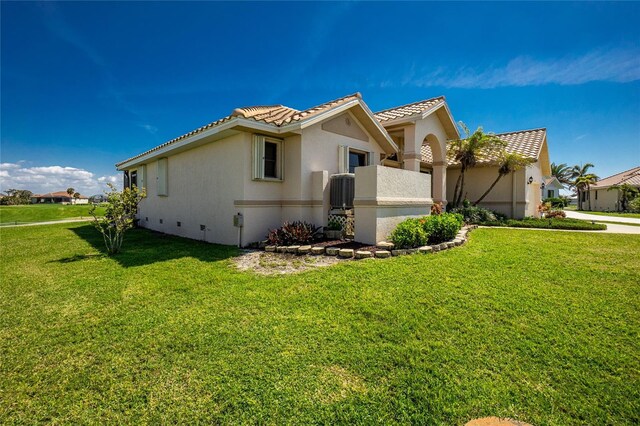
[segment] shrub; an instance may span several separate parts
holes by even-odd
[[[545,214],[545,218],[550,218],[548,219],[555,218],[566,218],[566,213],[562,210],[551,210]]]
[[[451,213],[457,213],[462,215],[465,223],[474,224],[487,221],[494,221],[499,220],[506,217],[505,216],[496,212],[480,207],[469,206],[471,207],[467,207],[455,208],[451,210]]]
[[[334,219],[330,219],[328,223],[327,230],[336,231],[341,231],[342,229],[342,224],[338,221]]]
[[[312,224],[301,221],[295,221],[293,222],[285,222],[282,227],[278,229],[270,230],[267,238],[270,245],[294,245],[310,244],[315,239],[316,235],[320,228]]]
[[[553,198],[548,198],[543,200],[543,203],[547,203],[551,205],[552,208],[563,208],[567,206],[568,204],[568,199],[566,198],[557,198],[551,197]]]
[[[438,244],[453,239],[461,228],[464,222],[464,219],[462,215],[457,213],[447,213],[445,214],[428,216],[420,220],[421,223],[425,232],[428,236],[428,244]]]
[[[629,202],[628,207],[631,212],[640,213],[640,196],[638,196]]]
[[[426,233],[422,223],[421,222],[425,219],[407,219],[400,223],[399,223],[391,235],[390,238],[396,248],[404,249],[418,247],[425,245],[428,240],[428,234]],[[440,215],[432,217],[439,217]]]
[[[566,218],[564,219],[550,219],[546,218],[540,219],[532,218],[522,219],[523,220],[510,219],[502,221],[488,222],[482,223],[483,226],[511,227],[526,228],[557,229],[580,230],[606,230],[606,225],[598,223],[593,223],[583,220]]]

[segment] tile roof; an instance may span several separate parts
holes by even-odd
[[[47,194],[32,195],[32,198],[58,198],[62,197],[67,198],[73,198],[73,194],[71,197],[66,191],[57,191],[59,192],[45,193]],[[80,195],[79,198],[83,199],[87,198],[86,196]]]
[[[590,186],[592,189],[603,188],[612,186],[616,185],[627,184],[634,186],[640,186],[640,166],[628,170],[600,180],[595,184]]]
[[[505,150],[510,153],[517,153],[526,157],[538,160],[541,148],[546,136],[546,128],[536,129],[497,134],[498,137],[507,143]],[[422,161],[429,164],[433,163],[433,158],[431,150],[427,144],[421,147]],[[479,159],[478,164],[489,164],[498,160],[496,152],[495,154],[487,155]],[[448,158],[448,166],[455,164],[453,158]]]
[[[229,115],[207,124],[166,142],[149,150],[120,162],[116,166],[138,158],[172,144],[220,125],[237,117],[249,119],[276,127],[279,127],[313,117],[332,108],[356,99],[362,99],[360,92],[340,98],[301,111],[281,105],[253,106],[249,107],[237,108]]]
[[[433,98],[385,110],[377,112],[374,115],[379,122],[383,124],[386,122],[402,118],[419,114],[430,109],[437,104],[445,101],[444,95],[439,97]]]

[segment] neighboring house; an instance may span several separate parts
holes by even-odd
[[[74,204],[88,204],[89,201],[87,197],[81,195],[78,197],[69,196],[69,194],[65,191],[57,191],[59,192],[45,193],[47,194],[34,195],[31,197],[31,201],[33,204],[40,203],[49,203]]]
[[[543,185],[541,189],[542,189],[542,199],[553,198],[558,198],[560,195],[560,190],[565,188],[562,184],[555,176],[551,176],[544,179]]]
[[[525,168],[502,178],[489,194],[479,205],[486,208],[505,214],[510,217],[520,218],[539,215],[538,208],[542,199],[542,189],[546,187],[546,177],[551,175],[546,133],[546,128],[536,129],[497,134],[498,137],[507,143],[505,150],[511,153],[517,153],[536,161]],[[489,187],[498,175],[497,157],[493,155],[480,156],[475,167],[467,170],[465,174],[464,198],[472,202],[476,201]],[[447,199],[451,202],[456,182],[460,174],[460,166],[449,157],[447,173]],[[422,150],[422,160],[424,167],[429,168],[432,164],[436,164],[433,158],[433,154],[429,146],[424,146]]]
[[[584,191],[583,206],[584,210],[589,208],[589,198],[591,201],[591,209],[595,211],[618,211],[622,208],[620,201],[620,191],[613,189],[609,189],[615,186],[627,184],[640,190],[640,166],[631,169],[608,177],[600,180],[595,184],[591,186],[589,192]]]
[[[145,187],[147,195],[139,205],[140,226],[168,233],[218,243],[243,245],[264,239],[269,229],[281,226],[284,221],[302,220],[326,226],[330,214],[343,207],[346,215],[353,213],[356,240],[371,244],[386,238],[397,223],[407,217],[429,214],[433,202],[431,176],[421,172],[420,150],[423,145],[429,145],[441,161],[433,164],[433,198],[444,201],[446,182],[446,165],[444,161],[447,139],[459,137],[444,98],[436,98],[373,114],[358,93],[301,111],[280,105],[239,108],[223,118],[117,164],[117,168],[124,172],[125,186]],[[346,192],[349,176],[356,183]]]

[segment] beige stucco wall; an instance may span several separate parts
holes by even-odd
[[[502,178],[480,204],[482,207],[502,213],[510,217],[521,218],[528,216],[538,216],[537,207],[540,202],[540,187],[542,180],[542,176],[539,164],[535,163],[524,170],[520,170]],[[468,170],[465,175],[465,190],[466,198],[473,203],[486,191],[498,175],[497,167],[479,166]],[[447,168],[447,200],[452,203],[454,189],[461,170],[457,168]],[[535,181],[530,185],[526,183],[531,175]]]
[[[140,203],[139,213],[140,225],[147,228],[166,233],[201,240],[226,244],[234,244],[237,240],[237,229],[233,227],[233,216],[236,212],[232,201],[237,197],[242,197],[243,189],[242,179],[233,179],[238,170],[244,170],[246,159],[241,148],[248,137],[247,133],[234,136],[179,153],[168,157],[168,196],[157,196],[157,161],[151,161],[146,168],[147,173],[146,182],[147,197]],[[177,221],[181,221],[181,226],[177,226]],[[205,226],[204,230],[199,229],[201,225]]]
[[[608,192],[607,189],[598,189],[597,192],[597,200],[596,197],[596,190],[589,190],[589,196],[591,200],[591,210],[596,211],[618,211],[618,191],[614,190]],[[583,204],[583,209],[589,209],[589,198]]]
[[[244,132],[168,156],[168,196],[157,196],[157,160],[146,164],[146,181],[147,197],[141,202],[139,211],[140,225],[160,232],[224,244],[237,244],[241,236],[242,246],[264,239],[269,230],[281,226],[284,221],[303,220],[321,226],[326,225],[329,193],[327,187],[329,176],[338,172],[338,146],[346,146],[366,152],[373,152],[373,159],[379,159],[383,149],[362,127],[355,132],[349,129],[342,132],[357,135],[359,139],[335,133],[342,125],[347,126],[346,119],[344,124],[334,121],[330,127],[332,131],[323,130],[322,121],[304,129],[298,134],[284,138],[282,146],[284,174],[283,181],[252,180],[252,133]],[[240,236],[233,224],[233,216],[239,213],[243,215],[244,221]],[[348,112],[332,120],[349,118],[350,126],[359,126],[356,118]],[[368,140],[361,140],[364,132]],[[203,232],[199,226],[206,225]]]
[[[355,174],[355,197],[354,202],[355,224],[355,240],[367,244],[373,244],[387,239],[389,235],[401,221],[409,217],[418,217],[428,215],[433,202],[431,198],[431,175],[412,171],[374,165],[357,168]]]

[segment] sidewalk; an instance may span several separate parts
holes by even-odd
[[[19,223],[15,224],[11,222],[4,224],[0,224],[0,228],[20,227],[27,226],[49,225],[56,224],[66,223],[83,222],[87,222],[93,220],[90,218],[85,218],[81,219],[65,219],[53,221],[36,222],[26,223]]]

